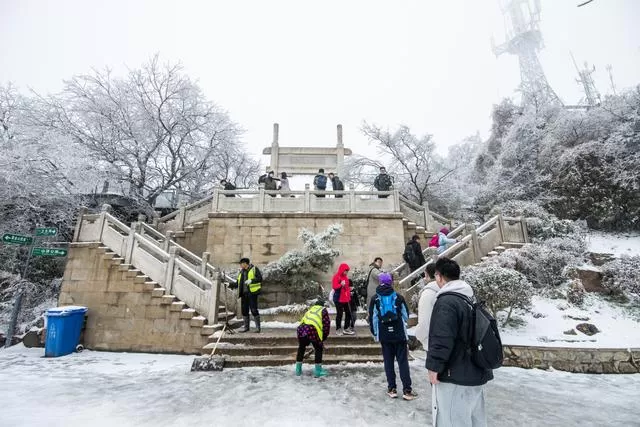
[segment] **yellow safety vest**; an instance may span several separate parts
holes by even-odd
[[[307,311],[301,320],[301,324],[310,325],[315,327],[319,337],[322,342],[323,338],[322,312],[324,307],[320,305],[314,305]]]
[[[251,280],[252,282],[248,286],[250,292],[253,293],[257,293],[261,288],[261,282],[255,283],[254,284],[253,279],[255,279],[255,266],[252,266],[250,270],[248,271],[247,275],[247,279]],[[241,280],[242,274],[242,270],[241,270],[238,275],[237,282],[239,287],[243,286],[242,285]]]

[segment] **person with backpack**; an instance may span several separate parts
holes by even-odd
[[[236,190],[236,186],[229,182],[225,179],[221,179],[220,183],[223,187],[223,190],[228,191],[232,191]],[[233,194],[225,194],[226,197],[237,197]]]
[[[425,270],[427,283],[420,292],[418,306],[418,323],[415,329],[415,336],[421,343],[426,352],[428,348],[428,339],[431,315],[436,299],[437,293],[440,289],[435,281],[435,263],[432,262],[427,264]]]
[[[366,285],[366,297],[365,302],[368,308],[369,303],[375,294],[376,290],[380,283],[379,280],[379,276],[382,272],[383,259],[380,257],[376,257],[373,262],[369,265],[370,269],[367,276]]]
[[[335,191],[344,191],[344,185],[343,183],[338,176],[338,175],[331,173],[329,173],[329,179],[331,180],[332,184],[332,190]],[[338,198],[343,198],[343,194],[337,194],[333,197]]]
[[[356,333],[351,328],[351,311],[350,307],[351,295],[351,290],[350,281],[348,277],[349,267],[345,262],[339,265],[338,270],[332,279],[333,301],[336,306],[336,334],[339,335],[352,335]],[[345,319],[344,326],[344,330],[342,330],[342,323],[343,315]]]
[[[387,174],[385,167],[380,167],[379,172],[380,170],[379,176],[378,174],[374,180],[374,187],[378,191],[389,191],[392,189],[393,183],[391,176]],[[389,195],[378,195],[378,198],[387,198]]]
[[[320,168],[318,173],[314,178],[313,182],[314,188],[314,190],[319,191],[326,191],[327,179],[327,178],[324,174],[324,169]],[[326,194],[316,194],[316,197],[320,197],[324,198]]]
[[[411,240],[406,244],[405,249],[403,256],[404,261],[408,264],[411,272],[416,270],[426,263],[426,260],[422,251],[420,243],[420,238],[417,234],[412,236]]]
[[[327,300],[323,297],[319,297],[314,304],[310,307],[302,318],[297,329],[298,347],[295,372],[296,376],[302,376],[302,363],[304,359],[306,348],[309,344],[313,345],[315,362],[314,377],[322,377],[327,375],[327,371],[322,368],[323,344],[329,336],[330,330],[330,319],[327,307]]]
[[[442,227],[437,235],[438,241],[437,239],[437,244],[438,248],[437,253],[440,254],[444,252],[450,245],[457,243],[460,239],[452,239],[446,236],[450,233],[447,227]]]
[[[407,333],[408,307],[403,297],[395,292],[392,285],[393,279],[391,274],[386,272],[379,275],[380,284],[369,305],[370,330],[376,342],[381,342],[385,373],[387,380],[387,395],[392,398],[398,398],[394,361],[397,360],[403,391],[403,400],[413,400],[418,396],[412,389],[408,357],[408,337]]]
[[[274,177],[274,171],[270,171],[264,181],[264,190],[267,191],[276,191],[277,189],[277,181],[281,181],[279,179]],[[276,193],[272,193],[268,195],[272,196],[270,197],[276,197]]]
[[[454,261],[447,258],[439,258],[435,264],[435,280],[439,288],[430,322],[427,357],[425,363],[432,388],[433,425],[438,427],[455,426],[487,426],[486,420],[484,394],[484,385],[493,378],[492,369],[499,367],[502,362],[502,347],[495,321],[481,306],[473,302],[474,294],[470,285],[460,279],[460,266]]]

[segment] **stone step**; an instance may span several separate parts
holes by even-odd
[[[196,314],[196,310],[194,309],[189,308],[185,309],[182,309],[180,313],[180,318],[183,319],[187,319],[191,320]]]
[[[499,253],[495,251],[491,251],[486,255],[489,257],[493,257],[499,255]]]
[[[118,267],[118,269],[119,271],[124,272],[129,270],[133,267],[132,266],[131,264],[120,264]]]
[[[505,247],[505,249],[517,249],[522,247],[526,244],[525,243],[519,242],[504,242],[500,245],[503,247]]]
[[[295,328],[284,328],[280,329],[270,328],[263,328],[260,334],[255,333],[243,334],[226,334],[220,341],[235,344],[240,344],[258,346],[277,346],[298,345],[297,335]],[[363,328],[356,328],[356,335],[336,335],[333,329],[326,341],[327,345],[361,345],[375,343],[367,327]],[[209,337],[209,341],[214,341],[218,339],[217,335]],[[242,325],[242,320],[238,318],[238,322]]]
[[[194,231],[195,231],[193,226],[185,226],[184,228],[184,232],[187,233],[194,233]]]
[[[484,256],[482,257],[481,258],[481,262],[483,262],[489,259],[489,258],[488,256]]]
[[[197,222],[193,224],[193,228],[200,229],[204,228],[204,223],[202,222]]]
[[[170,311],[174,311],[176,312],[181,311],[185,308],[186,304],[184,302],[180,301],[174,301],[176,302],[172,302],[169,308],[170,308]]]
[[[159,297],[157,298],[163,297],[166,291],[166,289],[164,288],[154,288],[152,291],[152,297]]]
[[[298,345],[274,346],[255,346],[235,345],[224,343],[219,343],[216,353],[221,355],[238,356],[256,356],[279,355],[295,355],[298,349]],[[381,355],[381,346],[377,344],[353,345],[326,345],[323,354],[346,355],[377,356]],[[215,341],[206,345],[204,349],[211,350],[215,344]],[[309,349],[313,348],[310,345]]]
[[[406,228],[411,229],[411,230],[416,229],[417,225],[415,222],[411,222],[411,221],[406,224]]]
[[[190,325],[193,327],[202,327],[205,325],[206,319],[204,316],[195,316],[191,318]]]
[[[252,366],[275,366],[292,365],[292,370],[295,363],[295,356],[270,355],[268,356],[225,356],[225,368],[247,367]],[[354,363],[383,363],[383,356],[349,355],[328,355],[323,357],[323,365],[330,365]],[[304,363],[310,364],[314,364],[313,356],[304,360]],[[210,353],[203,350],[203,354],[210,354]]]
[[[185,232],[183,231],[178,231],[174,232],[174,237],[179,238],[184,238],[185,236]]]
[[[175,300],[177,298],[173,295],[163,295],[162,298],[161,304],[166,305],[172,304]]]
[[[148,276],[144,275],[138,275],[134,277],[134,283],[138,284],[142,284],[149,281],[150,279]]]
[[[115,257],[111,259],[111,264],[115,266],[117,265],[121,265],[124,261],[124,258],[119,257]]]
[[[102,255],[102,259],[107,260],[112,260],[117,255],[113,252],[106,252]]]
[[[203,331],[201,331],[201,335],[208,335],[208,342],[214,341],[213,342],[217,341],[218,337],[217,332],[222,330],[224,323],[217,323],[213,325],[207,325],[203,326]],[[241,319],[234,318],[227,321],[231,329],[240,329],[243,325],[243,320]],[[225,333],[225,337],[234,336],[234,335]]]
[[[141,272],[141,271],[137,269],[132,269],[128,270],[123,273],[123,277],[128,278],[134,278],[142,273]]]
[[[236,314],[232,312],[219,312],[218,315],[218,320],[219,322],[223,322],[227,320],[229,320],[235,317]]]
[[[110,251],[111,250],[107,247],[105,246],[101,246],[95,249],[98,254],[104,254]]]

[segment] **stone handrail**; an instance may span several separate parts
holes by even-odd
[[[452,220],[436,213],[430,210],[426,202],[422,205],[412,201],[400,194],[399,199],[401,210],[407,217],[418,225],[423,227],[428,231],[436,231],[437,226],[436,223],[444,225],[452,226]]]
[[[496,247],[504,242],[515,242],[528,243],[528,236],[524,218],[505,218],[500,214],[491,218],[477,228],[466,232],[464,236],[456,243],[437,256],[437,258],[444,257],[455,259],[462,266],[473,264],[478,262]],[[424,271],[428,262],[416,270],[399,281],[400,289],[408,288],[412,280],[418,278]],[[458,231],[462,226],[451,232],[447,237],[452,237],[453,233]],[[468,225],[465,225],[464,230],[468,230]]]
[[[159,243],[155,238],[143,233],[144,227],[141,223],[135,222],[128,227],[104,210],[100,215],[82,215],[77,223],[74,241],[79,242],[99,241],[124,258],[125,263],[133,265],[143,273],[164,288],[167,295],[173,295],[209,319],[210,324],[215,323],[218,317],[221,274],[214,266],[208,263],[208,252],[201,258],[172,241],[165,240]]]
[[[394,268],[391,272],[393,274],[398,274],[408,267],[407,263],[403,262]],[[454,230],[450,232],[447,236],[449,238],[453,238],[460,233],[460,231],[465,229],[465,224],[462,224]],[[422,254],[426,257],[428,256],[428,253],[430,249],[431,248],[427,246],[422,250]]]

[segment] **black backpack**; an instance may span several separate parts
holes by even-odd
[[[325,175],[317,175],[315,178],[315,183],[316,187],[320,190],[326,190],[327,178]]]
[[[264,174],[259,177],[258,182],[259,184],[264,183],[265,183],[266,179],[268,175],[266,174]]]
[[[471,330],[469,333],[470,342],[466,343],[467,349],[471,354],[471,359],[474,364],[480,368],[487,370],[496,369],[502,366],[504,357],[502,344],[496,320],[486,309],[483,302],[475,302],[463,294],[452,292],[444,295],[454,295],[464,300],[471,308],[471,319],[470,326]]]
[[[416,263],[417,259],[414,249],[413,245],[411,243],[407,243],[406,247],[405,245],[405,250],[403,254],[403,258],[405,262],[411,266],[412,266]]]

